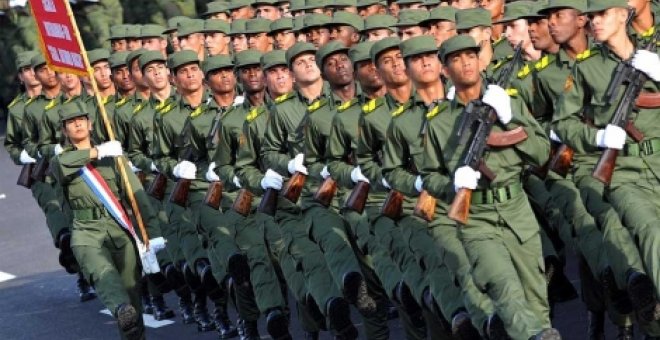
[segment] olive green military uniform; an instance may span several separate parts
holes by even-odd
[[[20,159],[20,155],[23,150],[23,140],[24,142],[22,123],[26,105],[31,99],[24,91],[15,96],[7,106],[8,113],[5,139],[3,144],[13,162],[17,165],[21,165]],[[18,71],[18,72],[27,67],[31,67],[31,60],[36,52],[23,52],[18,55],[16,59],[16,68],[12,71]]]

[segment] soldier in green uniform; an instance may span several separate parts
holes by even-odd
[[[141,26],[140,33],[140,38],[142,41],[142,48],[147,49],[145,50],[160,51],[165,55],[167,54],[167,41],[166,36],[163,32],[166,30],[163,26],[154,24],[146,24]]]
[[[488,11],[481,9],[467,9],[456,11],[456,28],[458,34],[467,34],[471,36],[481,48],[479,54],[480,68],[480,72],[486,72],[486,75],[490,77],[493,73],[493,68],[499,64],[499,60],[496,58],[491,40],[493,32],[492,23]]]
[[[229,10],[228,9],[228,2],[221,0],[217,1],[212,1],[207,4],[207,11],[200,16],[207,20],[211,19],[215,19],[224,21],[230,23],[231,19]]]
[[[436,45],[439,48],[442,43],[448,39],[456,35],[456,20],[455,15],[456,11],[453,7],[443,6],[431,10],[427,19],[422,21],[420,24],[427,27],[428,34],[434,36]]]
[[[293,19],[285,17],[272,22],[270,28],[268,35],[272,37],[274,46],[275,49],[282,50],[286,50],[295,44],[296,40],[295,34],[293,31]]]
[[[232,20],[230,33],[229,35],[231,39],[231,47],[234,54],[248,49],[248,43],[247,38],[245,34],[246,26],[247,19],[236,19]]]
[[[96,82],[100,97],[110,123],[113,123],[115,110],[116,90],[113,82],[111,78],[111,70],[109,61],[110,57],[109,51],[105,49],[96,49],[88,52],[88,59],[90,64],[94,71],[93,75]],[[88,104],[88,112],[92,115],[90,118],[93,122],[93,127],[92,138],[98,143],[109,140],[105,125],[101,118],[100,109],[97,102],[92,95],[85,100]]]
[[[494,53],[494,60],[500,60],[508,56],[513,54],[513,49],[510,44],[507,44],[504,33],[504,25],[500,24],[494,24],[492,27],[492,41]],[[504,17],[505,9],[505,0],[488,0],[480,2],[481,8],[488,10],[490,14],[491,20],[494,23],[500,20]]]
[[[228,9],[230,12],[232,22],[239,19],[243,19],[245,20],[250,19],[254,17],[254,10],[251,5],[252,1],[248,0],[239,0],[237,1],[233,1],[229,4]]]
[[[230,29],[230,24],[225,21],[217,19],[207,19],[204,24],[205,48],[208,56],[225,55],[230,55],[230,39],[229,35]]]
[[[51,168],[55,179],[64,187],[65,199],[71,207],[74,216],[73,221],[71,246],[85,276],[98,290],[103,303],[117,319],[121,337],[127,339],[144,339],[144,330],[138,286],[140,274],[139,258],[136,250],[137,234],[118,201],[120,199],[128,204],[126,197],[133,196],[139,208],[150,238],[151,248],[152,257],[158,250],[154,244],[161,243],[160,250],[164,245],[164,241],[160,235],[159,223],[139,182],[124,162],[124,169],[130,188],[120,179],[120,172],[116,167],[115,157],[121,157],[123,153],[120,142],[113,141],[97,145],[92,144],[90,133],[92,126],[85,110],[85,106],[75,101],[61,106],[60,111],[63,134],[67,140],[66,151],[54,158]]]
[[[128,25],[124,24],[119,25],[114,25],[110,27],[110,35],[109,39],[110,43],[110,49],[114,54],[114,52],[127,51],[128,49],[126,38],[127,30]]]
[[[368,41],[377,41],[387,37],[392,36],[396,34],[396,29],[392,27],[396,22],[396,18],[390,15],[386,14],[375,14],[364,19],[364,25],[361,31],[362,39]]]
[[[204,36],[204,20],[200,19],[190,19],[178,23],[177,30],[179,44],[182,50],[189,50],[194,51],[200,61],[204,60],[206,54],[204,48],[205,39]]]
[[[340,11],[334,14],[332,21],[329,25],[330,33],[330,40],[340,40],[345,46],[349,48],[361,41],[360,31],[363,29],[364,21],[358,14]]]
[[[270,52],[273,48],[273,40],[268,34],[272,21],[267,19],[259,18],[255,18],[247,21],[246,26],[245,34],[248,41],[248,45],[249,49],[260,51],[262,53]]]
[[[308,14],[303,17],[303,25],[300,31],[306,37],[305,41],[313,44],[317,49],[324,45],[330,41],[330,31],[327,26],[328,24],[332,22],[332,18],[323,14]]]
[[[448,202],[453,199],[453,192],[464,188],[473,191],[467,224],[458,224],[458,233],[470,261],[474,283],[491,297],[497,314],[501,319],[509,335],[516,339],[561,339],[559,333],[550,326],[546,287],[543,275],[544,268],[540,248],[539,228],[523,190],[521,174],[526,162],[538,165],[546,160],[549,152],[549,143],[542,129],[530,116],[523,103],[516,97],[510,98],[503,88],[493,85],[487,87],[479,72],[478,46],[467,35],[460,35],[447,41],[440,51],[445,73],[449,76],[456,87],[456,95],[453,100],[427,115],[429,122],[426,140],[424,172],[430,175],[425,175],[423,187],[436,197]],[[515,145],[487,150],[484,159],[487,165],[497,176],[490,181],[480,180],[480,172],[464,164],[462,158],[467,145],[461,144],[455,136],[466,103],[479,98],[498,115],[492,134],[521,127],[527,136],[525,140]]]
[[[112,80],[117,91],[115,101],[115,112],[113,122],[114,131],[116,139],[121,142],[123,150],[128,150],[128,143],[131,117],[133,108],[132,101],[136,92],[136,85],[130,74],[129,68],[127,65],[127,58],[132,52],[124,51],[122,52],[116,52],[111,55],[109,59]]]
[[[602,42],[601,46],[589,49],[589,55],[575,65],[571,75],[566,81],[563,94],[556,104],[556,111],[552,127],[558,137],[575,151],[574,176],[587,209],[599,222],[609,216],[608,224],[601,227],[607,240],[614,236],[616,241],[625,240],[614,254],[607,252],[610,259],[630,252],[635,263],[630,265],[627,270],[616,277],[618,287],[626,288],[640,323],[651,336],[657,336],[656,324],[660,314],[657,285],[659,269],[650,258],[656,258],[657,234],[652,226],[656,217],[653,191],[647,191],[657,181],[652,172],[654,168],[654,122],[651,117],[658,110],[652,106],[643,107],[631,117],[632,124],[643,133],[644,139],[638,143],[627,137],[626,131],[616,125],[609,124],[613,113],[621,99],[620,95],[608,102],[605,93],[614,71],[622,61],[631,60],[632,67],[648,75],[649,79],[644,88],[644,92],[657,92],[658,77],[654,72],[658,65],[657,47],[651,47],[651,51],[642,51],[641,44],[628,37],[626,23],[628,11],[626,1],[589,2],[587,12],[590,17],[595,40]],[[621,150],[611,182],[608,186],[594,178],[591,174],[603,148]],[[641,261],[634,257],[637,253],[628,245],[637,245]],[[617,213],[623,224],[614,223]],[[635,242],[629,244],[628,237],[633,238]]]
[[[399,14],[397,23],[393,26],[397,29],[397,34],[400,39],[404,41],[413,37],[419,36],[427,34],[427,27],[422,25],[422,22],[429,18],[429,14],[426,10],[420,9],[408,9],[406,10],[402,10]]]

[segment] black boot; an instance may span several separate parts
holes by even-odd
[[[238,327],[237,327],[239,338],[241,340],[260,340],[260,336],[258,331],[257,322],[255,321],[247,321],[240,319],[237,321]]]
[[[344,296],[348,302],[354,305],[363,316],[369,316],[376,312],[377,306],[375,301],[368,293],[366,283],[361,273],[355,272],[349,272],[344,275],[343,280],[343,292]]]
[[[194,295],[194,308],[193,312],[198,326],[198,331],[203,332],[211,331],[215,329],[215,325],[211,322],[207,308],[206,299],[206,294],[198,290]]]
[[[61,266],[70,274],[80,272],[80,268],[70,246],[71,238],[71,233],[67,230],[63,230],[58,237],[57,245],[60,249],[60,253],[58,259]]]
[[[195,317],[193,311],[193,304],[190,292],[187,287],[176,292],[179,297],[179,309],[182,319],[183,324],[191,324],[195,322]]]
[[[402,280],[396,285],[394,294],[395,300],[402,308],[404,312],[408,315],[411,321],[415,327],[420,328],[425,326],[425,321],[422,314],[422,308],[417,302],[412,294],[408,285]]]
[[[478,331],[472,324],[471,318],[468,313],[464,310],[460,310],[456,313],[455,313],[452,319],[452,334],[455,339],[460,340],[477,340],[482,339]]]
[[[142,305],[142,309],[144,314],[149,314],[149,315],[153,314],[153,310],[154,310],[151,300],[148,287],[148,283],[146,277],[144,277],[139,281],[140,287],[141,299]]]
[[[343,298],[337,297],[329,300],[326,305],[327,315],[330,321],[330,328],[334,331],[336,339],[349,340],[357,339],[358,335],[358,332],[350,318],[350,308],[347,302]]]
[[[161,320],[173,318],[175,315],[174,311],[168,308],[162,295],[157,296],[151,296],[151,302],[153,309],[153,313],[154,319],[159,321]]]
[[[226,303],[225,305],[216,301],[215,306],[213,313],[213,321],[218,332],[220,339],[229,339],[237,336],[238,334],[237,328],[234,326],[228,316]]]
[[[91,286],[88,282],[83,276],[82,273],[78,273],[78,276],[77,285],[79,293],[80,301],[83,302],[89,301],[95,299],[97,296],[94,289]]]
[[[565,275],[563,268],[564,266],[558,258],[554,256],[549,256],[545,258],[546,277],[546,281],[548,285],[548,299],[553,303],[559,303],[569,301],[577,298],[578,296],[577,291]]]
[[[143,330],[140,324],[140,317],[137,311],[132,305],[128,304],[122,304],[116,308],[115,314],[117,319],[118,325],[126,339],[140,339],[142,335]]]
[[[273,340],[291,340],[292,338],[289,332],[288,325],[289,327],[289,320],[282,311],[278,309],[275,309],[270,311],[267,315],[266,319],[267,326],[267,330],[269,334]]]
[[[487,320],[484,326],[484,334],[486,334],[489,340],[511,340],[504,326],[504,324],[497,314],[492,314]]]
[[[604,311],[594,312],[588,311],[588,318],[589,322],[588,327],[588,334],[589,340],[604,340],[605,338],[604,331],[605,315]]]
[[[241,285],[248,284],[250,280],[250,270],[247,258],[244,254],[240,253],[234,253],[229,257],[227,267],[227,271],[232,278],[235,284],[240,286]]]
[[[616,339],[617,340],[632,340],[634,339],[634,335],[633,326],[621,326],[619,327],[618,328],[618,333]]]
[[[562,338],[560,334],[556,329],[552,328],[547,328],[549,329],[545,329],[530,339],[531,340],[562,340]]]
[[[660,320],[660,304],[657,299],[653,282],[651,280],[646,274],[637,271],[633,271],[628,275],[627,282],[627,290],[634,309],[641,323],[647,323]]]
[[[391,320],[396,319],[399,317],[399,313],[398,309],[395,304],[394,305],[390,299],[386,300],[386,307],[385,307],[387,311],[387,320]]]
[[[628,294],[625,290],[618,288],[614,278],[614,274],[611,268],[607,267],[601,274],[600,279],[601,283],[608,298],[614,308],[618,313],[624,315],[633,313],[633,308],[632,303]]]

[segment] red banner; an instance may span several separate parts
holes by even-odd
[[[37,26],[42,50],[50,67],[56,70],[86,76],[87,72],[83,55],[85,49],[80,42],[78,30],[67,0],[30,0],[31,9]]]

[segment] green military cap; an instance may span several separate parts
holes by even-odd
[[[31,66],[31,59],[39,52],[31,51],[30,51],[19,52],[16,58],[16,69],[20,71],[22,68]]]
[[[422,21],[419,25],[428,25],[436,21],[445,21],[456,22],[456,9],[450,6],[441,6],[434,9],[430,11],[428,19]]]
[[[514,2],[505,4],[504,15],[501,20],[495,22],[496,24],[505,23],[517,20],[522,18],[533,11],[532,2],[528,1],[518,1]]]
[[[376,64],[379,55],[384,52],[390,49],[394,48],[399,49],[399,45],[401,41],[398,37],[388,37],[374,43],[370,50],[370,56],[373,63]],[[435,47],[435,42],[434,45]]]
[[[375,29],[388,29],[393,30],[393,27],[396,23],[397,19],[391,15],[385,14],[378,14],[372,15],[367,17],[364,21],[364,26],[362,32],[363,32]]]
[[[421,9],[410,9],[406,10],[400,10],[397,23],[392,26],[398,27],[419,26],[421,22],[427,19],[429,15],[428,11]]]
[[[305,0],[305,6],[302,8],[305,10],[310,10],[320,8],[324,8],[326,5],[326,1],[324,0]]]
[[[305,42],[298,42],[286,51],[286,58],[288,67],[291,68],[293,60],[298,56],[304,53],[309,53],[314,54],[316,53],[316,49],[313,44]]]
[[[270,34],[272,34],[278,31],[288,30],[292,30],[294,25],[293,24],[293,19],[289,17],[285,17],[279,19],[272,22],[270,26]]]
[[[162,33],[168,34],[173,32],[177,30],[178,28],[178,24],[183,21],[191,19],[185,16],[176,16],[169,19],[168,18],[167,25],[167,29]]]
[[[141,25],[127,25],[126,32],[126,38],[129,39],[135,39],[140,38],[141,34]]]
[[[305,1],[303,0],[291,0],[289,10],[293,12],[295,11],[299,11],[303,10],[305,5]]]
[[[287,66],[286,55],[283,50],[274,50],[262,55],[260,61],[262,68],[264,71],[276,66],[281,66],[279,65]]]
[[[110,67],[111,69],[118,68],[123,66],[127,66],[127,56],[132,52],[126,51],[119,51],[110,55],[109,61]]]
[[[43,54],[41,53],[37,53],[31,58],[30,63],[31,67],[34,69],[35,69],[40,66],[46,64],[46,60]]]
[[[217,19],[207,19],[204,24],[204,28],[203,32],[206,33],[215,33],[220,32],[225,34],[225,35],[229,34],[230,30],[230,24],[227,22],[223,20]]]
[[[256,50],[252,49],[248,49],[237,53],[234,57],[234,67],[237,69],[247,66],[252,65],[260,65],[262,53]]]
[[[141,57],[147,50],[143,48],[141,48],[130,52],[126,57],[126,59],[125,63],[130,67],[130,64],[136,59]]]
[[[326,58],[333,54],[342,52],[347,54],[349,49],[341,42],[337,40],[333,40],[322,46],[317,50],[316,55],[316,62],[319,69],[322,69],[324,61]]]
[[[266,33],[270,32],[270,26],[273,21],[263,18],[255,18],[247,20],[246,25],[245,34],[249,34]]]
[[[455,15],[456,19],[456,29],[459,30],[470,29],[474,27],[480,27],[478,26],[488,27],[492,27],[492,22],[490,14],[488,10],[481,8],[472,8],[470,9],[458,10]]]
[[[155,24],[146,24],[141,27],[140,38],[153,38],[151,37],[165,38],[165,34],[163,32],[166,30],[163,26]]]
[[[169,55],[167,61],[167,65],[171,70],[175,70],[179,67],[191,63],[200,63],[197,55],[194,51],[188,50],[184,50],[182,51],[174,52],[173,54]]]
[[[430,52],[437,53],[439,52],[436,46],[434,37],[427,35],[420,36],[414,37],[400,43],[399,45],[403,58],[407,58],[407,57],[426,53]]]
[[[228,8],[228,3],[224,1],[214,1],[207,4],[207,11],[201,15],[203,16],[201,17],[208,17],[215,14],[220,13],[227,13],[227,15],[229,11]]]
[[[328,7],[333,8],[338,7],[357,7],[357,0],[335,0],[325,6]]]
[[[546,1],[533,1],[530,7],[530,11],[521,16],[522,19],[538,19],[545,18],[545,15],[539,14],[539,10],[545,6],[547,4]]]
[[[439,4],[440,4],[440,0],[424,0],[423,3],[424,6],[435,6]],[[445,7],[452,7],[450,6],[442,6]]]
[[[108,61],[110,57],[110,54],[108,50],[100,48],[101,49],[96,49],[88,51],[87,53],[87,57],[89,62],[92,66],[96,63],[100,61]]]
[[[128,36],[126,36],[127,32],[127,29],[129,25],[125,24],[121,24],[119,25],[114,25],[110,27],[110,36],[109,40],[117,40],[124,39]]]
[[[384,4],[382,0],[359,0],[357,2],[357,6],[355,6],[359,8],[363,7],[366,7],[377,4]]]
[[[250,0],[232,0],[228,5],[228,10],[231,11],[235,10],[252,5],[252,1]]]
[[[364,26],[364,21],[361,16],[353,13],[343,11],[339,11],[334,13],[332,20],[331,25],[335,26],[342,26],[342,25],[354,27],[357,31],[361,31]]]
[[[309,14],[305,16],[304,15],[303,23],[304,25],[302,29],[303,31],[310,28],[322,27],[326,26],[332,22],[332,18],[326,15],[322,14]]]
[[[138,63],[141,70],[145,70],[143,69],[150,63],[155,62],[159,62],[166,63],[166,59],[165,58],[160,51],[149,51],[145,50],[138,58]]]
[[[587,9],[584,13],[592,13],[601,12],[608,9],[617,7],[622,8],[628,8],[628,4],[626,0],[600,0],[596,1],[592,0],[589,0]]]
[[[371,41],[365,41],[367,42],[362,42],[352,46],[349,51],[349,56],[353,64],[364,61],[371,61],[370,51],[375,42]]]
[[[411,4],[422,3],[425,1],[421,0],[397,0],[396,3],[400,5]]]
[[[88,111],[87,113],[86,106],[79,100],[73,100],[60,105],[58,112],[61,123],[65,123],[68,120],[78,117],[84,116],[88,116]]]
[[[189,19],[178,23],[177,27],[178,37],[184,37],[196,33],[204,33],[204,19]]]
[[[587,10],[587,0],[548,0],[547,4],[539,6],[538,13],[542,15],[547,15],[549,11],[556,9],[571,8],[578,10],[581,14]]]
[[[231,36],[232,35],[245,34],[246,28],[247,19],[238,19],[236,20],[232,20],[230,27],[230,31],[229,35]]]
[[[295,32],[298,32],[302,30],[304,27],[304,18],[308,15],[301,15],[303,16],[298,16],[293,18],[293,29],[291,29]]]
[[[261,5],[265,5],[276,6],[276,5],[278,2],[278,0],[254,0],[254,2],[252,4],[253,7],[256,7]]]
[[[208,57],[202,64],[202,68],[205,75],[212,71],[224,68],[233,68],[234,66],[233,62],[231,57],[227,55],[217,55],[212,57]]]
[[[480,49],[473,37],[466,34],[462,34],[453,37],[447,40],[441,45],[439,55],[440,53],[440,58],[443,63],[447,63],[447,58],[450,54],[461,51],[466,50],[473,50],[477,52],[477,54]]]

